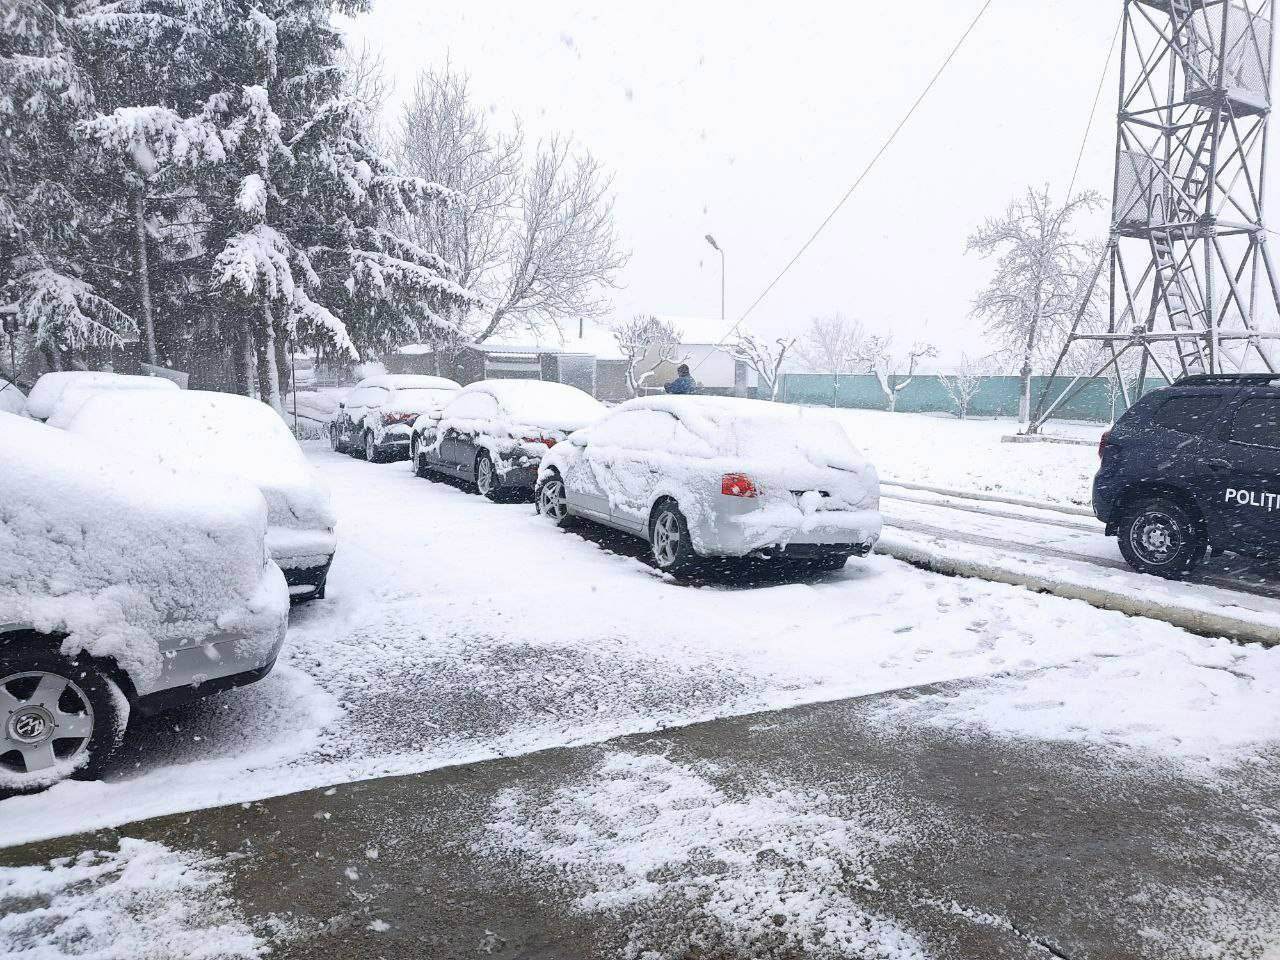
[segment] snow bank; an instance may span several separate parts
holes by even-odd
[[[157,394],[121,391],[91,397],[70,421],[67,430],[86,437],[110,439],[114,447],[158,465],[174,477],[194,473],[230,481],[248,481],[259,489],[267,501],[268,521],[274,529],[303,532],[328,531],[326,556],[333,552],[332,530],[336,523],[330,504],[328,491],[306,459],[285,422],[266,405],[243,396],[199,391]],[[283,546],[281,530],[274,530],[277,548]]]
[[[226,893],[220,861],[169,849],[160,843],[124,837],[116,851],[87,851],[42,865],[0,868],[0,956],[41,958],[88,957],[166,960],[173,957],[242,960],[264,956],[268,948],[241,917]]]
[[[30,623],[43,632],[67,634],[62,650],[115,658],[142,692],[160,676],[163,652],[225,629],[243,631],[247,657],[259,653],[264,663],[287,614],[287,593],[278,570],[264,569],[266,510],[261,495],[247,484],[226,479],[214,481],[120,460],[112,448],[21,417],[0,417],[0,606],[0,622]]]
[[[7,381],[0,379],[0,413],[8,413],[21,415],[24,411],[27,403],[27,399],[18,387]]]
[[[679,960],[690,955],[797,956],[820,952],[822,956],[914,960],[927,955],[918,939],[891,919],[856,902],[857,890],[878,890],[874,867],[875,857],[895,840],[838,810],[839,800],[816,791],[785,789],[766,784],[743,797],[729,796],[698,771],[660,756],[617,753],[598,765],[585,783],[556,790],[549,800],[509,789],[496,800],[488,828],[493,841],[563,871],[582,894],[576,903],[581,910],[638,917],[624,953],[652,960]]]
[[[60,402],[66,393],[74,388],[76,394],[66,399],[82,402],[90,391],[122,390],[159,390],[172,391],[180,389],[172,381],[158,377],[120,375],[108,372],[73,371],[47,373],[41,376],[34,385],[27,400],[26,410],[28,415],[34,418],[44,420],[54,415]]]

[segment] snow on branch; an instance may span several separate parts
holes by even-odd
[[[627,362],[626,379],[628,390],[631,396],[638,396],[642,388],[664,363],[678,363],[682,358],[680,349],[682,334],[670,321],[659,319],[651,315],[635,315],[630,320],[620,321],[610,327],[620,351]]]
[[[796,338],[778,338],[772,344],[747,333],[742,333],[729,348],[730,355],[736,360],[744,363],[756,373],[759,381],[758,396],[767,392],[770,400],[776,400],[781,383],[780,371],[788,353],[795,346]]]
[[[97,294],[88,283],[47,268],[37,268],[17,277],[19,323],[35,331],[36,341],[66,349],[75,349],[87,346],[123,347],[121,334],[137,330],[134,320]]]
[[[247,232],[232,236],[215,259],[213,269],[215,286],[233,288],[246,297],[260,296],[267,300],[285,299],[292,300],[295,289],[293,274],[290,264],[293,254],[292,247],[286,238],[270,226],[258,225]]]

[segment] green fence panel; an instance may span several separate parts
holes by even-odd
[[[888,402],[876,377],[872,375],[785,374],[779,396],[787,402],[859,409],[888,409]],[[1109,422],[1125,410],[1123,398],[1113,392],[1107,380],[1094,378],[1084,382],[1073,397],[1055,409],[1054,417],[1061,419]],[[984,376],[970,404],[969,415],[982,417],[1017,416],[1022,382],[1016,376]],[[902,412],[957,412],[957,408],[940,377],[920,375],[911,379],[898,395],[896,410]],[[1031,399],[1033,412],[1050,377],[1032,377]],[[1054,378],[1047,403],[1051,402],[1073,382],[1071,377]],[[1165,386],[1164,380],[1147,381],[1145,392]],[[891,383],[901,383],[907,377],[893,377]]]

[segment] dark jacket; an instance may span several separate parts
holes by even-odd
[[[696,394],[698,389],[697,383],[692,376],[679,376],[664,387],[667,394]]]

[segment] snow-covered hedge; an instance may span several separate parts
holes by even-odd
[[[121,459],[110,447],[18,416],[0,419],[0,623],[29,623],[42,632],[65,635],[63,652],[115,658],[140,688],[156,680],[161,671],[162,651],[224,631],[244,636],[244,644],[261,645],[264,659],[287,612],[288,595],[280,572],[267,562],[265,547],[266,508],[261,494],[248,484],[223,477],[209,479]]]

